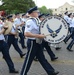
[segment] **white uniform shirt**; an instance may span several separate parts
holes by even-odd
[[[22,18],[20,19],[24,22],[26,22],[26,18]]]
[[[72,22],[70,25],[70,27],[74,27],[74,19],[73,17]]]
[[[25,32],[30,32],[34,34],[39,34],[39,27],[36,23],[35,20],[31,19],[30,19],[28,20],[27,20],[25,28]],[[30,38],[29,36],[29,39],[36,39],[34,38]]]
[[[69,22],[68,21],[69,17],[66,15],[65,14],[64,19],[65,19],[68,24]]]
[[[21,24],[22,21],[21,18],[16,18],[14,21],[14,26]],[[22,28],[20,27],[19,25],[18,29]]]
[[[25,18],[21,18],[21,20],[25,23],[26,23],[27,19]],[[25,28],[25,24],[23,25]]]
[[[0,34],[0,40],[5,40],[4,35],[2,34]],[[3,26],[4,25],[0,24],[0,32],[2,30]]]
[[[15,33],[16,31],[16,29],[15,29],[13,24],[11,31],[11,33]]]
[[[68,18],[68,22],[71,26],[72,22],[72,18]]]

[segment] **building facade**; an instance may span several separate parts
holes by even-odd
[[[70,5],[70,4],[66,2],[63,6],[61,6],[58,8],[52,9],[53,13],[53,15],[57,15],[62,14],[62,15],[67,11],[73,13],[74,13],[74,5]]]

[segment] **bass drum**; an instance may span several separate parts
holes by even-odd
[[[46,35],[46,39],[45,37],[44,40],[50,43],[56,44],[62,42],[66,37],[68,33],[68,26],[65,20],[62,18],[58,16],[50,16],[46,18],[45,18],[42,22],[40,26],[40,30],[41,34],[42,34]]]

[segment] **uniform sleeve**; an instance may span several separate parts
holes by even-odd
[[[16,18],[14,21],[14,22],[15,27],[18,23],[18,20]]]
[[[13,26],[16,30],[16,25],[17,24],[13,23]]]
[[[15,25],[17,22],[16,18],[14,21]]]
[[[13,24],[14,28],[16,28],[16,21],[14,21]]]
[[[26,22],[25,28],[25,32],[31,32],[31,31],[33,28],[33,22],[31,21],[27,21],[29,22]]]
[[[74,18],[72,21],[72,25],[74,26]]]

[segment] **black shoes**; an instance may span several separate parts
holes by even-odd
[[[15,70],[11,70],[13,71],[9,71],[9,73],[19,73],[19,71]]]
[[[67,43],[64,39],[64,43],[67,44]]]
[[[34,57],[34,61],[38,61],[37,57]]]
[[[44,51],[46,51],[45,47],[43,50]]]
[[[26,53],[22,54],[20,56],[22,59],[24,55],[25,57]]]
[[[54,61],[58,59],[58,57],[54,57],[56,58],[51,59],[51,61]]]
[[[48,75],[55,75],[59,74],[58,70],[57,72],[54,72],[51,74]]]
[[[61,47],[57,47],[54,49],[58,50],[62,48]]]
[[[72,52],[74,51],[68,48],[67,49],[68,51]]]
[[[38,59],[36,58],[34,58],[34,61],[38,61]]]

